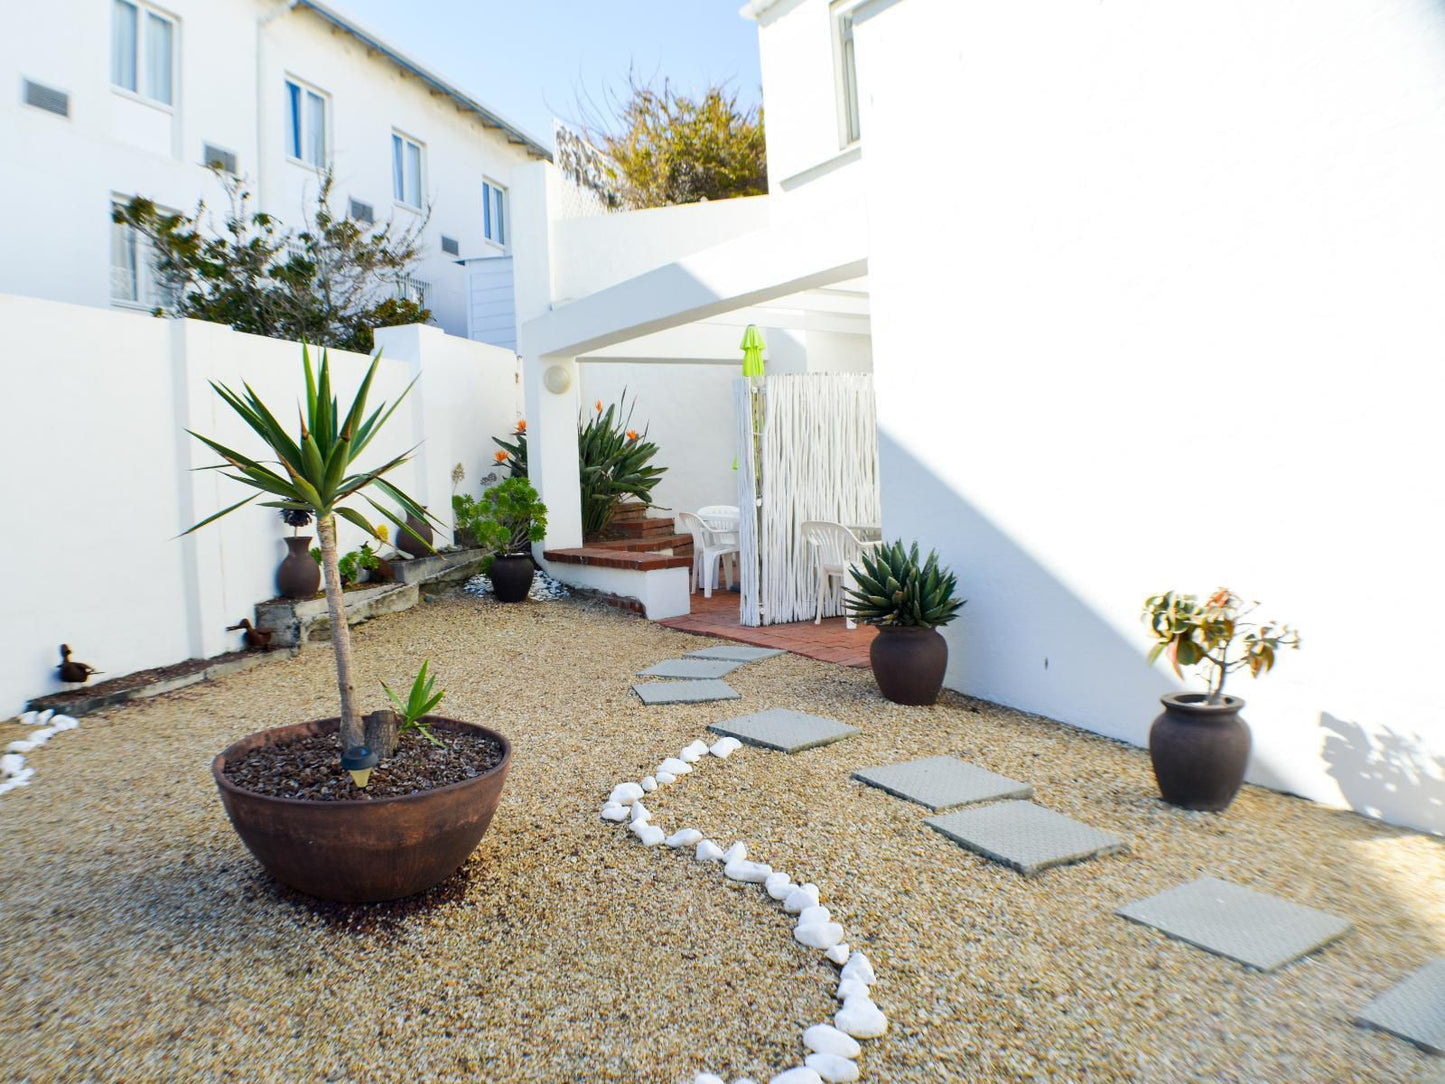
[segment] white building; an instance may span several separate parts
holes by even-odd
[[[437,323],[451,334],[468,335],[467,273],[458,260],[496,259],[493,277],[506,279],[531,256],[522,242],[544,184],[546,148],[508,121],[332,9],[313,0],[165,0],[56,0],[14,8],[0,37],[0,134],[8,151],[0,177],[0,198],[11,210],[0,230],[0,291],[91,305],[150,308],[156,300],[142,249],[127,229],[111,224],[111,205],[140,193],[175,211],[191,212],[201,198],[216,212],[224,193],[204,166],[216,160],[246,181],[256,206],[296,228],[314,200],[320,169],[334,169],[333,209],[364,221],[417,222],[429,206],[422,262],[398,293],[423,296]],[[491,321],[476,337],[513,346],[515,318]]]

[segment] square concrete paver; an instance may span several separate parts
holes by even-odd
[[[1414,1043],[1432,1054],[1445,1055],[1445,958],[1438,958],[1426,964],[1407,978],[1367,1003],[1357,1017],[1358,1023],[1382,1030]]]
[[[785,653],[781,649],[757,647],[741,644],[732,644],[712,647],[685,653],[686,658],[726,660],[743,663],[756,661]]]
[[[696,680],[700,679],[719,678],[742,665],[739,661],[710,660],[691,658],[667,659],[646,669],[638,672],[638,676]]]
[[[746,743],[789,753],[793,753],[838,741],[858,733],[858,729],[832,719],[781,708],[776,708],[742,716],[711,725],[708,729],[720,734],[733,736]]]
[[[1352,925],[1348,920],[1211,877],[1204,877],[1117,909],[1120,916],[1155,928],[1169,936],[1265,972],[1274,971],[1342,936]]]
[[[1096,856],[1126,850],[1126,844],[1119,838],[1027,801],[1008,801],[975,809],[964,810],[926,819],[925,823],[966,848],[1029,876],[1051,867],[1082,861]]]
[[[713,678],[692,680],[662,681],[634,685],[633,689],[645,704],[654,705],[685,703],[697,703],[741,698],[740,694],[724,681]]]
[[[853,778],[900,798],[937,810],[984,801],[1003,799],[1027,799],[1033,796],[1033,786],[991,772],[952,756],[938,756],[908,762],[865,769],[853,773]]]

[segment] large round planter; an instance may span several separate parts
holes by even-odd
[[[493,560],[490,575],[495,596],[499,601],[511,603],[521,602],[527,598],[535,575],[535,566],[530,555],[521,555],[498,555]]]
[[[432,555],[433,551],[430,547],[434,541],[433,529],[428,521],[408,514],[405,523],[410,530],[397,530],[396,548],[414,558]],[[425,545],[415,537],[412,532],[424,539]]]
[[[1251,732],[1238,713],[1244,706],[1243,699],[1225,695],[1218,704],[1211,704],[1203,693],[1172,693],[1160,697],[1165,710],[1152,722],[1149,738],[1149,748],[1156,781],[1164,801],[1187,809],[1217,812],[1227,808],[1242,785],[1251,749]]]
[[[511,761],[511,745],[504,736],[487,728],[440,717],[427,717],[436,730],[480,732],[501,743],[504,756],[498,765],[473,779],[405,796],[353,801],[312,801],[273,797],[237,788],[223,774],[226,763],[258,747],[339,731],[339,719],[334,718],[284,726],[252,734],[228,747],[213,761],[213,774],[230,821],[253,856],[278,880],[311,896],[345,902],[372,902],[406,897],[433,887],[456,871],[476,847],[492,820]]]
[[[309,555],[311,536],[291,536],[284,539],[289,551],[277,569],[276,578],[278,594],[282,597],[292,599],[304,599],[314,597],[320,589],[322,574],[321,566]]]
[[[881,625],[870,646],[870,662],[877,685],[884,697],[894,702],[907,705],[931,705],[935,703],[941,689],[948,658],[947,643],[936,629],[917,626],[895,626]]]

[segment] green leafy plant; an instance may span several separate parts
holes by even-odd
[[[921,564],[917,541],[907,551],[900,540],[888,545],[863,549],[860,557],[861,567],[854,565],[851,572],[856,585],[847,591],[847,604],[856,619],[870,625],[937,627],[951,622],[966,601],[955,599],[956,579],[953,573],[940,565],[933,550]]]
[[[338,558],[338,572],[343,585],[350,585],[356,582],[358,571],[358,555],[356,551],[351,551]]]
[[[1273,668],[1280,649],[1299,649],[1300,639],[1297,631],[1287,624],[1243,620],[1257,611],[1258,603],[1245,603],[1228,588],[1221,588],[1201,602],[1198,596],[1169,591],[1146,599],[1142,616],[1156,642],[1148,652],[1151,663],[1164,654],[1176,674],[1182,678],[1184,667],[1198,667],[1206,680],[1209,703],[1220,703],[1228,674],[1246,668],[1255,679]],[[1240,650],[1230,658],[1237,642]]]
[[[527,477],[528,471],[527,433],[525,420],[519,420],[512,434],[513,439],[509,441],[495,437],[491,439],[501,448],[495,455],[497,465],[509,467],[511,477]]]
[[[190,433],[224,460],[211,468],[256,492],[200,521],[184,533],[189,534],[267,495],[261,506],[311,511],[316,520],[340,696],[341,748],[364,744],[364,734],[352,677],[352,655],[337,549],[337,516],[343,517],[377,540],[381,538],[374,525],[348,502],[361,497],[399,529],[413,533],[397,515],[430,518],[419,504],[385,477],[410,459],[406,452],[376,466],[357,470],[355,463],[409,392],[410,384],[394,403],[367,412],[368,395],[381,361],[379,353],[371,362],[348,409],[343,414],[334,395],[328,355],[322,350],[319,373],[313,369],[308,349],[302,349],[306,401],[300,409],[300,432],[293,438],[247,384],[242,394],[214,381],[211,387],[260,439],[272,458],[265,463],[198,433]],[[369,495],[374,489],[400,508],[402,513],[393,513]]]
[[[522,476],[506,479],[484,492],[479,500],[463,495],[453,496],[453,507],[459,531],[468,532],[482,548],[497,556],[527,554],[531,544],[545,538],[547,509],[528,479]]]
[[[444,744],[432,734],[430,726],[423,719],[432,712],[445,696],[445,689],[432,694],[436,678],[428,673],[429,659],[422,665],[411,687],[407,700],[403,702],[393,690],[383,681],[381,685],[392,702],[401,718],[400,731],[415,729],[430,742],[439,746]]]

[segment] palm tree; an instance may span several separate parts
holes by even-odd
[[[359,511],[342,503],[360,494],[382,517],[421,540],[404,522],[408,514],[420,519],[433,518],[414,500],[382,477],[409,460],[410,450],[375,469],[350,474],[350,468],[411,389],[410,384],[389,408],[384,403],[366,417],[366,400],[382,356],[376,353],[348,411],[342,416],[332,392],[328,353],[322,351],[319,375],[314,374],[307,347],[302,346],[307,398],[298,438],[292,438],[247,383],[243,395],[220,383],[210,382],[217,393],[267,445],[276,460],[258,461],[191,430],[186,431],[217,453],[226,462],[206,469],[232,470],[224,476],[255,489],[255,493],[192,526],[186,535],[267,494],[276,499],[259,502],[265,507],[308,511],[316,517],[341,704],[341,749],[363,744],[364,733],[351,674],[351,649],[337,554],[336,516],[340,515],[382,542],[374,526]],[[396,503],[401,512],[391,511],[363,492],[373,488]]]

